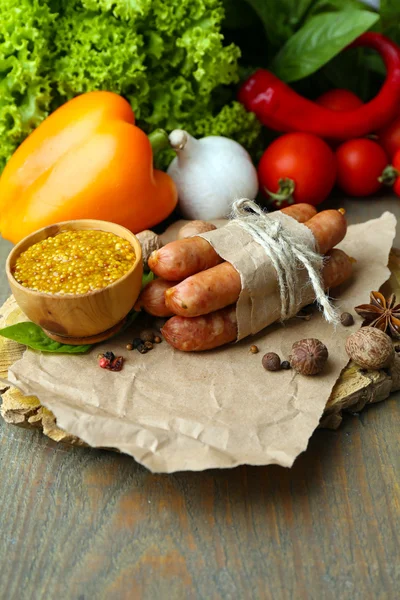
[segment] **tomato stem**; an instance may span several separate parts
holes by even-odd
[[[292,179],[288,178],[280,178],[278,182],[278,188],[277,192],[273,192],[264,187],[265,191],[274,202],[274,203],[279,209],[283,203],[291,204],[295,203],[294,202],[293,194],[295,190],[295,183]]]
[[[395,182],[399,176],[400,174],[399,170],[392,166],[393,165],[388,165],[383,171],[381,176],[379,178],[378,176],[378,181],[385,185],[390,186],[392,186]]]

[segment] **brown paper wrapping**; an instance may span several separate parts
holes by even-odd
[[[241,280],[241,292],[236,307],[236,313],[238,328],[237,341],[259,332],[267,326],[279,320],[281,316],[281,306],[278,282],[275,269],[262,246],[255,242],[251,235],[236,222],[232,221],[222,228],[200,235],[210,243],[221,257],[232,264],[240,274]],[[302,224],[281,212],[276,212],[268,215],[269,219],[280,222],[298,240],[311,249],[315,250],[315,240],[310,230]],[[308,282],[307,270],[303,269],[299,272],[297,307],[292,316],[297,313],[300,308],[313,301],[315,297],[312,289]]]
[[[111,342],[102,344],[85,356],[47,355],[28,350],[9,370],[9,380],[26,394],[37,396],[42,404],[54,413],[59,427],[94,447],[115,448],[132,456],[152,471],[163,472],[229,467],[242,464],[291,466],[297,455],[307,447],[308,439],[317,426],[334,383],[347,363],[344,342],[347,336],[361,324],[359,319],[352,328],[338,327],[336,331],[318,313],[308,322],[294,318],[281,325],[272,325],[257,335],[227,347],[203,353],[182,353],[171,348],[164,342],[146,355],[126,352],[125,345],[133,336],[127,333]],[[353,311],[354,306],[368,300],[369,290],[378,288],[389,276],[387,262],[395,231],[395,217],[387,212],[381,218],[350,227],[346,239],[339,247],[357,259],[354,279],[341,289],[338,304],[341,310]],[[290,371],[266,372],[261,368],[261,356],[268,351],[274,351],[287,358],[293,342],[304,337],[318,337],[328,346],[330,357],[325,372],[319,376],[307,378]],[[116,373],[99,369],[96,354],[110,349],[128,358],[122,372]],[[248,353],[251,342],[259,345],[260,353],[255,355]]]

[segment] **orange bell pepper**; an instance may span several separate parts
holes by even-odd
[[[98,91],[84,94],[68,102],[53,113],[21,144],[7,164],[0,179],[0,230],[2,237],[15,243],[37,229],[60,221],[89,218],[111,221],[126,227],[135,233],[150,228],[164,220],[174,209],[177,203],[177,192],[174,182],[166,173],[153,169],[153,155],[151,143],[145,133],[136,126],[134,114],[128,102],[118,95],[110,92]]]

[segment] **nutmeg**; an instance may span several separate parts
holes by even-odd
[[[139,232],[136,236],[139,241],[141,245],[142,253],[143,266],[146,271],[148,268],[148,259],[153,251],[160,249],[163,245],[161,239],[157,234],[150,230],[146,230]]]
[[[262,359],[262,364],[265,369],[269,371],[276,371],[280,370],[281,366],[281,362],[280,358],[277,354],[273,352],[268,352],[270,353],[265,354]]]
[[[199,220],[194,220],[189,222],[182,226],[178,233],[178,239],[182,239],[193,236],[208,232],[216,229],[216,226],[211,223]]]
[[[320,373],[323,369],[328,358],[328,351],[325,345],[320,340],[313,338],[299,340],[293,344],[290,359],[291,366],[299,373],[305,375],[315,375]]]
[[[356,364],[363,368],[367,369],[378,370],[389,366],[394,359],[395,351],[390,337],[379,329],[372,327],[364,327],[350,335],[347,339],[345,348],[348,355]]]

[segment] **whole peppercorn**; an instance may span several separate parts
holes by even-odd
[[[253,354],[255,354],[259,352],[259,350],[257,346],[255,345],[251,345],[250,348],[250,352]]]
[[[107,368],[109,366],[110,362],[108,359],[103,356],[99,359],[99,366],[102,368]]]
[[[342,325],[346,327],[350,326],[354,324],[354,319],[352,314],[347,312],[345,312],[341,314],[340,319]]]
[[[281,362],[280,358],[277,354],[273,352],[268,352],[270,353],[265,354],[262,359],[262,364],[265,369],[269,371],[276,371],[280,370],[281,366]]]
[[[290,362],[288,361],[282,361],[281,366],[281,368],[285,370],[289,370],[291,367]]]
[[[388,367],[393,360],[395,353],[391,339],[386,333],[374,327],[364,327],[349,336],[346,342],[346,351],[349,357],[357,364],[363,368],[376,370]]]
[[[161,343],[162,340],[160,336],[155,336],[154,339],[154,343],[158,344]]]
[[[130,343],[129,342],[126,346],[126,348],[128,351],[132,351],[133,349],[133,345]]]
[[[328,351],[325,345],[317,339],[313,338],[301,340],[293,344],[290,359],[291,366],[299,373],[305,375],[316,375],[322,371],[328,358]]]
[[[140,340],[141,338],[142,342],[153,342],[154,340],[154,333],[152,330],[149,329],[141,331],[140,336]]]

